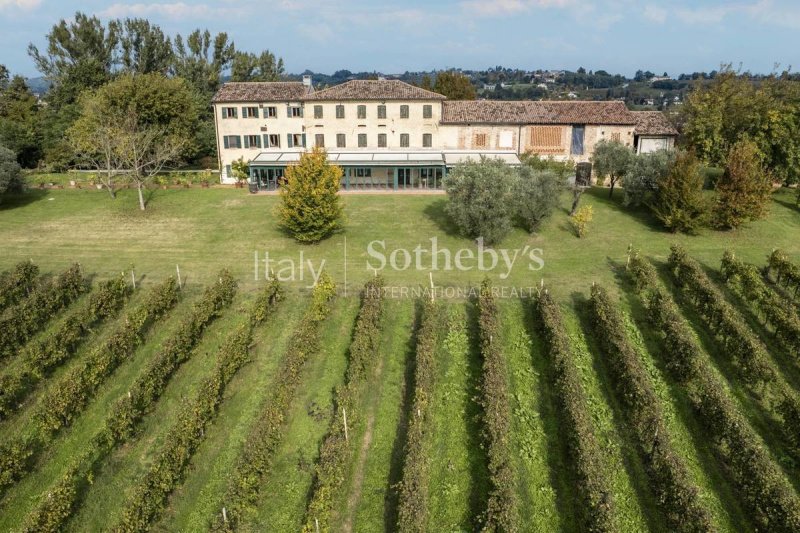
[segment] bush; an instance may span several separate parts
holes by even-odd
[[[570,464],[575,473],[579,498],[578,508],[586,531],[601,532],[616,531],[614,520],[614,505],[611,487],[601,450],[598,443],[575,359],[572,352],[569,338],[564,327],[559,307],[548,292],[539,295],[537,306],[552,367],[552,382],[557,395],[563,423],[562,428],[571,460]]]
[[[791,262],[787,254],[781,250],[776,249],[768,256],[767,275],[773,277],[776,284],[785,286],[792,291],[795,297],[800,289],[800,266],[795,263]]]
[[[557,206],[560,200],[561,193],[565,188],[566,179],[561,175],[551,170],[533,170],[529,165],[524,165],[519,169],[514,192],[515,214],[524,228],[531,233],[535,231],[543,220],[550,215]]]
[[[380,358],[379,348],[381,325],[383,314],[383,278],[376,277],[367,282],[362,293],[361,308],[357,318],[349,351],[348,364],[343,385],[336,388],[334,398],[334,414],[326,436],[321,445],[316,465],[311,498],[306,511],[306,520],[303,531],[309,533],[314,533],[318,528],[323,531],[331,530],[330,517],[334,510],[335,498],[345,480],[348,461],[357,446],[356,442],[347,440],[344,425],[344,412],[346,412],[348,426],[351,430],[356,427],[360,418],[361,397],[376,361]]]
[[[575,213],[569,217],[570,223],[577,237],[582,238],[587,234],[590,224],[593,218],[593,208],[590,204],[586,206],[583,206],[577,209]]]
[[[283,436],[285,420],[301,378],[301,373],[308,358],[319,350],[319,330],[322,322],[331,312],[330,301],[335,297],[335,285],[324,271],[312,293],[312,302],[291,337],[271,390],[270,396],[262,408],[250,433],[245,441],[243,450],[231,475],[220,510],[211,526],[214,531],[233,531],[239,528],[253,510],[259,495],[263,479],[269,468],[274,453]]]
[[[25,297],[29,296],[35,286],[39,272],[39,267],[30,261],[24,261],[17,264],[13,270],[3,272],[0,276],[0,312],[9,307],[16,304]]]
[[[490,245],[498,243],[511,231],[515,201],[514,194],[516,182],[516,171],[500,160],[494,159],[483,159],[478,162],[470,161],[456,165],[447,175],[444,184],[449,200],[446,211],[462,234],[471,238],[483,238],[484,243]]]
[[[690,327],[672,300],[657,283],[654,269],[646,259],[634,253],[629,269],[646,309],[647,317],[661,336],[666,346],[662,353],[666,360],[667,367],[684,387],[697,417],[702,423],[711,438],[726,472],[760,529],[775,531],[796,531],[800,525],[800,504],[789,482],[765,448],[748,421],[740,414],[697,343]],[[674,249],[672,253],[679,257],[686,255],[679,249]]]
[[[21,168],[17,161],[17,156],[13,151],[3,146],[0,146],[0,198],[7,192],[20,192],[24,187],[24,179],[21,172]]]
[[[675,159],[675,152],[671,150],[659,150],[654,152],[636,155],[633,159],[623,178],[624,184],[624,205],[636,207],[641,206],[651,206],[657,194],[660,180],[667,176]]]
[[[652,205],[653,212],[666,228],[672,231],[693,234],[706,223],[710,206],[703,192],[703,179],[699,171],[699,165],[693,154],[686,152],[679,152],[675,158],[674,162],[667,172],[657,178],[656,186],[657,190]]]
[[[428,517],[428,486],[430,471],[428,446],[431,404],[436,370],[435,352],[442,326],[442,318],[441,309],[432,301],[426,301],[421,316],[421,325],[416,338],[416,347],[414,367],[414,385],[413,398],[409,415],[404,452],[403,477],[398,488],[398,519],[397,530],[402,533],[414,532],[421,533],[427,531]]]
[[[285,173],[286,183],[280,187],[281,202],[278,212],[278,216],[281,226],[300,243],[316,243],[342,228],[343,210],[342,202],[338,194],[342,172],[341,167],[328,164],[326,152],[318,147],[311,152],[302,154],[298,164],[288,166]]]
[[[724,174],[717,184],[718,198],[714,213],[716,225],[722,229],[734,229],[748,221],[757,220],[765,217],[767,213],[772,191],[772,178],[761,162],[761,155],[757,146],[754,142],[748,139],[742,139],[730,148]]]
[[[510,447],[511,433],[510,393],[508,389],[508,372],[504,355],[502,350],[500,320],[496,303],[489,280],[485,279],[481,286],[478,303],[479,319],[480,350],[483,363],[483,374],[481,384],[481,404],[483,409],[484,436],[489,472],[489,491],[484,531],[514,532],[520,530],[514,463]]]
[[[591,301],[592,320],[597,338],[606,358],[617,393],[637,442],[637,447],[659,502],[672,530],[687,532],[705,532],[714,530],[710,513],[698,500],[699,490],[690,477],[687,466],[673,448],[670,435],[659,406],[659,399],[654,392],[649,375],[626,333],[623,316],[602,287],[594,285],[591,292]]]

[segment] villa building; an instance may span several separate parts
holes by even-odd
[[[396,80],[354,80],[318,91],[314,89],[308,76],[301,82],[233,82],[224,84],[213,99],[216,132],[222,183],[234,182],[230,164],[240,158],[249,162],[251,187],[274,190],[283,177],[286,166],[298,161],[301,153],[316,146],[325,148],[331,162],[343,167],[343,188],[378,189],[440,188],[448,168],[469,158],[492,157],[517,165],[521,154],[532,153],[563,160],[588,161],[597,142],[603,139],[618,141],[634,149],[638,127],[656,120],[641,121],[620,101],[449,101],[442,95]],[[644,131],[641,137],[649,146],[659,133],[653,129]]]

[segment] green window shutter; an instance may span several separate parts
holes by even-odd
[[[255,137],[256,142],[256,146],[259,148],[261,148],[261,138],[258,136]]]
[[[242,107],[242,117],[244,118],[248,118],[248,110],[246,107]]]
[[[226,109],[225,107],[221,107],[221,117],[222,119],[226,119]]]
[[[288,148],[292,148],[293,147],[293,143],[292,134],[287,134],[287,146]]]
[[[301,137],[302,147],[306,147],[306,135],[304,132]]]
[[[263,147],[265,148],[269,148],[269,138],[268,134],[263,134]]]
[[[234,107],[233,110],[233,118],[237,118],[238,116],[237,112],[238,114],[237,108]]]
[[[244,136],[244,146],[245,148],[249,148],[250,147],[249,142],[249,136]]]
[[[304,107],[300,107],[299,109],[300,113],[300,117],[303,118],[304,116]]]
[[[291,106],[287,106],[287,117],[291,118],[292,116],[292,110]]]
[[[224,136],[223,139],[223,145],[225,149],[228,149],[230,147],[229,144],[229,138],[228,136]]]
[[[235,147],[237,148],[241,148],[242,146],[241,136],[235,136]]]
[[[254,114],[253,113],[253,118],[257,118],[259,117],[259,113],[258,108],[253,108]]]

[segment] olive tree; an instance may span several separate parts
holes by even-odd
[[[626,173],[633,159],[634,155],[631,149],[620,142],[614,141],[601,140],[596,145],[591,160],[596,174],[601,177],[608,177],[610,180],[610,185],[609,198],[613,197],[613,192],[616,184]]]

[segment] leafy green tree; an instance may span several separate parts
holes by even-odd
[[[5,90],[8,86],[10,79],[10,73],[5,65],[0,64],[0,91]]]
[[[436,73],[436,79],[433,87],[433,91],[443,95],[452,100],[474,100],[476,97],[476,91],[469,78],[464,75],[454,71],[445,71]]]
[[[675,152],[671,150],[659,150],[654,152],[636,155],[632,158],[631,163],[623,178],[624,186],[624,205],[637,207],[651,204],[657,194],[659,181],[667,176],[675,159]]]
[[[0,199],[6,192],[18,192],[24,187],[24,182],[21,174],[21,170],[20,166],[17,162],[16,154],[11,150],[0,145]]]
[[[266,50],[257,55],[247,52],[236,51],[232,59],[231,72],[231,81],[241,82],[252,81],[278,81],[284,73],[284,64],[282,58],[277,58],[270,51]]]
[[[763,218],[767,214],[772,191],[772,177],[761,161],[761,154],[756,144],[752,140],[745,138],[733,145],[728,156],[724,174],[717,183],[718,199],[714,210],[715,222],[717,226],[723,229],[735,229],[745,222]]]
[[[235,48],[233,42],[229,41],[227,33],[219,33],[212,39],[211,33],[207,30],[202,31],[197,28],[184,40],[180,34],[175,37],[174,44],[174,63],[172,69],[173,74],[188,81],[197,91],[210,97],[219,87],[221,83],[222,72],[230,66],[235,54]]]
[[[483,158],[479,161],[469,161],[455,166],[443,181],[449,200],[445,210],[463,235],[473,238],[482,238],[486,244],[491,245],[498,243],[510,232],[515,212],[514,194],[518,177],[515,170],[500,160]]]
[[[565,177],[552,170],[537,170],[528,165],[522,165],[519,170],[519,177],[515,181],[514,201],[516,206],[516,215],[523,227],[528,231],[532,233],[538,228],[541,222],[551,214],[558,204],[566,184]]]
[[[28,51],[35,63],[37,68],[52,84],[50,98],[50,104],[58,107],[75,102],[84,89],[98,87],[110,80],[115,58],[115,50],[119,42],[119,30],[117,22],[113,22],[107,27],[96,17],[77,12],[72,21],[60,20],[47,35],[47,48],[43,53],[33,44],[28,45]]]
[[[163,33],[162,29],[157,25],[151,24],[148,20],[139,18],[129,18],[118,23],[119,35],[120,56],[119,60],[123,72],[142,74],[153,73],[167,74],[173,63],[173,52],[171,39]]]
[[[14,76],[4,90],[0,91],[0,143],[17,154],[17,161],[24,167],[31,168],[36,166],[41,156],[41,149],[40,120],[36,99],[28,88],[24,79],[20,76]]]
[[[234,176],[239,183],[242,183],[248,180],[249,176],[249,161],[245,161],[243,157],[240,158],[232,162],[231,166],[232,172]]]
[[[609,198],[612,198],[614,189],[619,180],[625,175],[633,159],[634,155],[631,149],[619,142],[613,141],[601,140],[596,144],[594,152],[591,158],[594,170],[597,176],[610,178],[610,185]]]
[[[693,234],[707,222],[710,209],[710,205],[703,191],[704,178],[701,172],[699,163],[696,157],[690,152],[679,152],[672,157],[673,161],[667,168],[667,172],[661,172],[662,168],[657,165],[653,167],[661,173],[656,174],[655,190],[651,205],[653,212],[666,228],[672,231]]]
[[[341,229],[343,222],[343,205],[338,194],[342,172],[340,167],[329,164],[325,150],[316,146],[311,152],[303,153],[298,164],[288,166],[285,173],[286,183],[280,187],[281,202],[278,209],[278,216],[281,226],[300,243],[313,243],[318,242]]]

